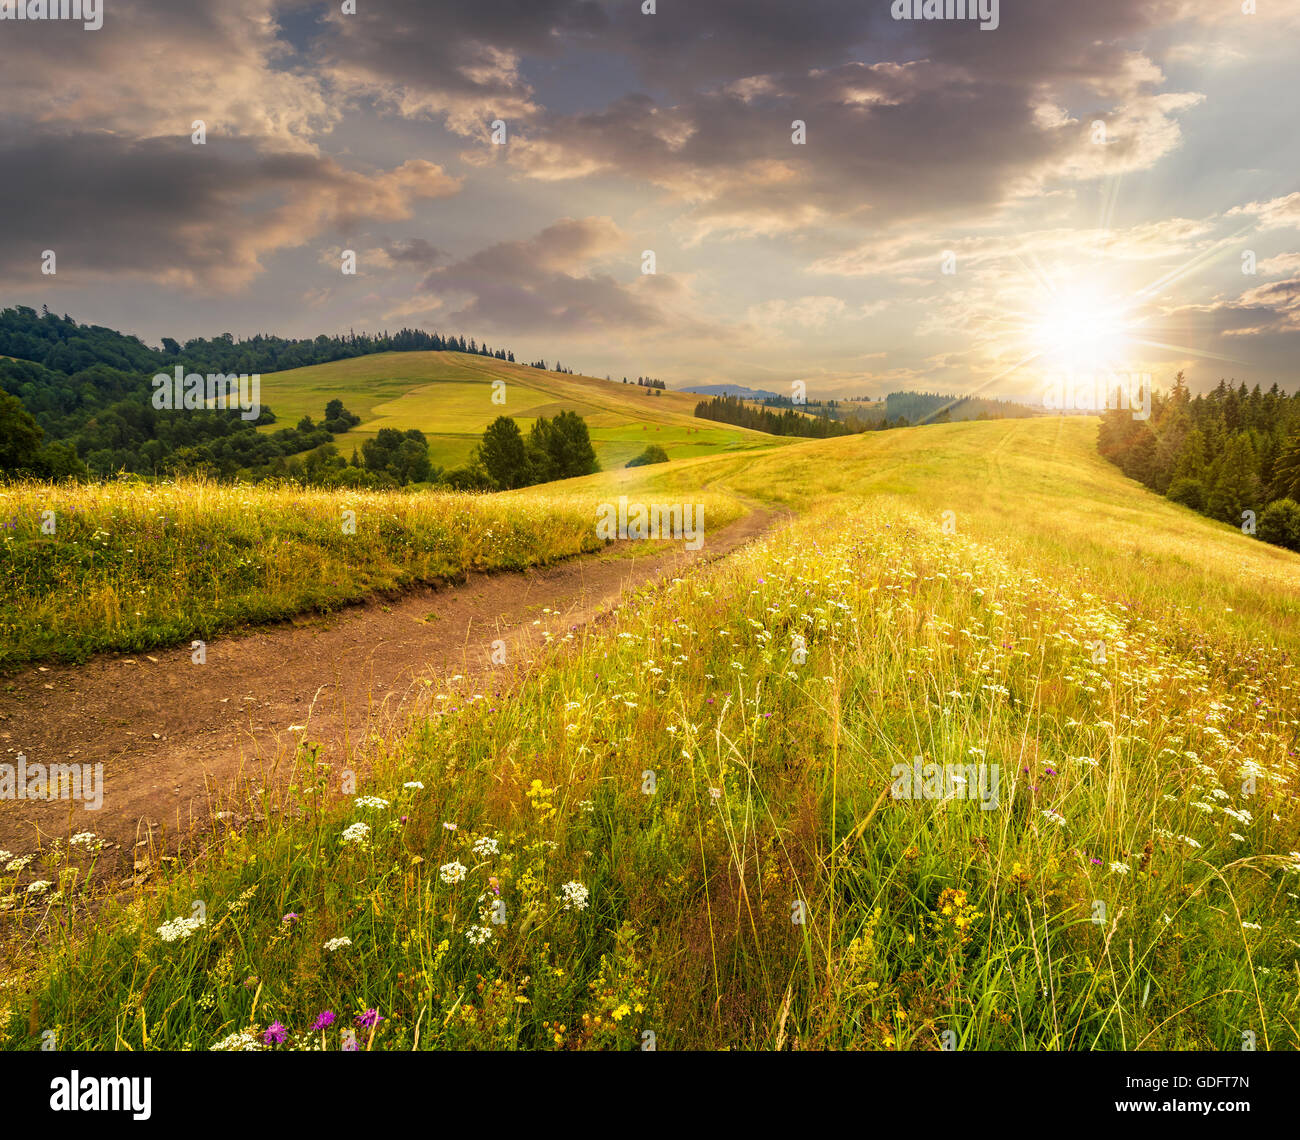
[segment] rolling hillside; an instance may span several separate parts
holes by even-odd
[[[1261,1049],[1295,1049],[1296,877],[1300,872],[1294,675],[1300,557],[1198,516],[1129,481],[1095,453],[1096,421],[1041,419],[936,425],[623,470],[472,500],[428,494],[428,511],[461,511],[454,534],[509,532],[513,564],[528,564],[528,543],[580,537],[598,502],[703,503],[710,549],[730,496],[791,509],[762,539],[680,575],[639,583],[601,621],[580,625],[542,592],[518,598],[508,628],[536,628],[544,646],[528,658],[489,662],[489,626],[452,656],[429,657],[426,701],[403,735],[371,738],[353,757],[331,749],[297,719],[252,801],[258,823],[217,835],[211,848],[159,865],[131,905],[91,912],[95,891],[116,887],[77,845],[16,853],[2,903],[29,922],[57,904],[70,936],[48,955],[0,942],[0,1047],[36,1049],[41,1025],[81,1049],[344,1048],[333,1010],[370,1032],[363,1049],[633,1049],[652,1031],[664,1049],[1064,1050],[1237,1049],[1248,1032]],[[311,546],[338,547],[333,508],[352,507],[373,563],[427,554],[437,518],[394,520],[394,497],[320,494],[297,509],[257,487],[189,495],[195,514],[166,543],[262,572],[277,528],[303,545],[291,563],[332,581],[336,564],[306,565]],[[108,556],[143,540],[125,513],[134,489],[112,484],[72,513]],[[62,625],[65,573],[33,588],[46,624]],[[250,505],[270,534],[244,536]],[[337,793],[340,765],[365,776]],[[20,491],[44,505],[53,492],[34,483]],[[37,519],[36,503],[11,503],[18,519]],[[81,557],[60,531],[59,558]]]
[[[487,425],[500,414],[511,415],[525,431],[536,418],[571,409],[585,418],[602,468],[621,467],[651,443],[660,444],[672,459],[772,445],[774,438],[761,433],[697,419],[692,415],[699,397],[666,390],[653,395],[649,389],[583,376],[544,371],[473,354],[446,352],[406,352],[371,355],[262,376],[262,399],[276,412],[279,423],[266,431],[293,424],[305,413],[320,422],[326,402],[338,396],[363,422],[335,442],[345,456],[382,428],[419,429],[429,438],[431,461],[446,468],[463,464]],[[493,403],[493,381],[505,382],[505,404]]]

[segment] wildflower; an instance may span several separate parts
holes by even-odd
[[[162,941],[169,942],[187,939],[206,923],[206,918],[201,915],[190,917],[179,917],[168,922],[158,928],[156,932]]]
[[[442,826],[445,829],[449,831],[453,831],[457,830],[458,825],[453,822],[444,822]]]
[[[257,1051],[264,1048],[263,1042],[259,1041],[256,1029],[252,1026],[229,1035],[211,1046],[211,1051]]]
[[[1108,868],[1114,873],[1122,875],[1127,875],[1130,871],[1130,866],[1121,862],[1111,862]]]
[[[564,910],[572,909],[579,910],[587,909],[589,892],[587,887],[578,881],[570,881],[562,886],[562,894],[564,901]]]
[[[467,869],[463,864],[454,861],[440,866],[440,877],[443,883],[450,885],[464,881]]]
[[[318,1016],[312,1026],[312,1031],[323,1031],[333,1024],[336,1015],[330,1010],[324,1010]]]
[[[329,952],[334,952],[343,948],[352,946],[352,940],[346,936],[340,936],[328,940],[324,945],[324,949]]]
[[[340,841],[345,844],[364,844],[368,837],[370,832],[369,826],[363,822],[356,822],[347,827],[343,832]]]
[[[282,916],[281,922],[285,924],[291,924],[297,921],[301,916],[294,912],[290,912]]]
[[[263,1042],[268,1045],[277,1044],[283,1044],[287,1036],[287,1028],[281,1023],[276,1021],[269,1026],[263,1035]]]
[[[31,883],[27,888],[27,894],[40,894],[45,892],[53,883],[43,880],[38,880]]]
[[[389,801],[380,797],[372,796],[364,796],[355,798],[354,803],[358,808],[365,808],[386,809],[389,805]]]
[[[411,781],[403,784],[403,788],[409,790],[423,790],[424,786],[422,782],[416,781]]]
[[[379,1021],[385,1020],[374,1009],[368,1009],[363,1013],[359,1014],[354,1017],[354,1022],[358,1027],[367,1029],[375,1027]]]
[[[472,846],[472,850],[475,855],[482,858],[499,853],[499,844],[496,838],[481,837],[476,840]]]
[[[472,925],[466,931],[466,937],[469,942],[474,945],[481,945],[492,938],[492,936],[490,928],[477,925]]]
[[[1067,826],[1064,816],[1052,809],[1043,809],[1042,814],[1047,820],[1056,824],[1061,827]]]

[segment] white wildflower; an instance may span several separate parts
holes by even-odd
[[[565,910],[573,909],[578,910],[587,909],[589,892],[587,887],[578,881],[571,881],[561,886]]]
[[[370,831],[369,826],[363,822],[357,822],[348,826],[342,833],[341,842],[345,844],[364,844],[368,838]]]

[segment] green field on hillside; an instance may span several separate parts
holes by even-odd
[[[1036,419],[919,427],[605,473],[484,499],[494,509],[527,517],[523,541],[548,510],[573,518],[600,501],[760,500],[792,511],[770,535],[720,561],[642,590],[602,621],[576,632],[544,609],[545,651],[489,701],[476,678],[432,676],[431,705],[398,739],[374,742],[357,788],[340,794],[342,758],[307,742],[279,759],[295,778],[258,791],[259,827],[226,833],[209,852],[171,864],[149,888],[88,913],[83,900],[99,891],[91,841],[15,856],[0,902],[20,917],[57,916],[56,943],[39,957],[10,948],[11,984],[0,988],[0,1047],[34,1049],[45,1026],[69,1049],[263,1049],[362,1048],[639,1049],[651,1033],[661,1049],[1065,1050],[1300,1049],[1296,1018],[1300,911],[1300,706],[1294,669],[1300,645],[1300,557],[1166,502],[1096,456],[1096,421]],[[300,529],[284,503],[263,522]]]
[[[364,356],[261,376],[261,396],[277,415],[277,424],[262,429],[268,431],[295,424],[305,414],[320,423],[326,402],[336,397],[363,420],[358,427],[335,438],[344,457],[382,428],[419,429],[428,436],[431,462],[446,467],[463,465],[489,423],[499,415],[511,415],[525,432],[536,418],[574,410],[586,420],[598,459],[604,470],[622,466],[651,443],[660,444],[671,459],[743,450],[785,441],[754,431],[695,418],[692,412],[700,396],[650,389],[590,377],[549,372],[478,355],[454,352],[398,352]],[[493,381],[504,381],[504,403],[493,403]]]

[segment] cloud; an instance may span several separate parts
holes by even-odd
[[[351,236],[365,220],[396,221],[408,218],[416,200],[453,195],[460,184],[432,163],[412,159],[391,170],[368,174],[342,168],[335,160],[303,153],[264,154],[247,144],[213,143],[200,147],[170,139],[130,140],[103,133],[25,137],[0,133],[0,246],[0,279],[14,287],[145,277],[156,284],[213,293],[239,289],[265,270],[265,259],[281,250],[301,246],[325,230]],[[39,254],[48,247],[58,256],[58,280],[41,279]]]
[[[848,307],[841,298],[827,295],[809,295],[794,300],[776,299],[750,306],[746,315],[748,320],[757,325],[764,326],[778,325],[799,328],[824,328],[833,320],[845,314]]]
[[[4,22],[5,57],[0,72],[0,102],[7,120],[27,120],[29,130],[82,132],[101,131],[137,138],[160,136],[188,139],[195,119],[204,120],[209,136],[236,137],[275,151],[315,152],[315,137],[338,123],[341,113],[310,69],[292,70],[286,66],[289,47],[277,34],[275,0],[223,0],[219,3],[177,5],[173,0],[136,0],[106,4],[102,29],[84,33],[79,24],[60,21]]]
[[[1265,201],[1252,202],[1232,209],[1227,213],[1229,217],[1244,216],[1257,218],[1260,229],[1289,228],[1300,228],[1300,190],[1288,195]]]
[[[685,310],[690,300],[689,289],[675,277],[666,274],[640,275],[639,253],[623,232],[609,217],[563,218],[527,239],[500,242],[427,274],[420,291],[455,300],[454,319],[464,324],[518,333],[543,332],[583,337],[628,331],[649,335],[673,330],[682,335],[700,335],[709,327]],[[621,282],[608,270],[621,261],[625,275],[637,273],[630,283]]]

